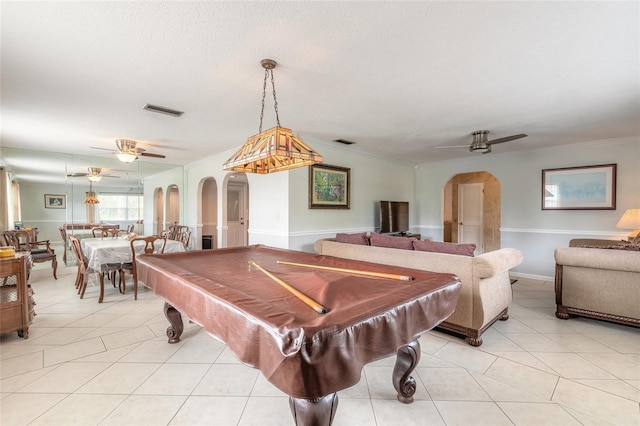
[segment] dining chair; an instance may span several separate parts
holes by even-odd
[[[2,232],[7,245],[13,246],[16,252],[30,252],[33,263],[42,263],[52,261],[53,278],[57,280],[57,256],[52,248],[51,248],[49,240],[38,241],[32,240],[33,233],[25,230],[11,230]]]
[[[116,287],[116,278],[119,274],[121,269],[121,263],[109,263],[101,264],[99,272],[92,270],[88,265],[88,259],[84,253],[79,239],[73,235],[69,235],[68,237],[77,260],[78,269],[76,279],[76,286],[81,299],[83,298],[86,289],[89,273],[97,273],[99,277],[100,291],[98,303],[102,303],[104,298],[104,289],[105,275],[109,278],[114,288]],[[121,293],[122,289],[119,285]]]
[[[67,237],[73,253],[76,259],[77,273],[75,283],[75,287],[81,299],[83,298],[87,280],[88,260],[84,254],[82,250],[81,244],[79,239],[75,236],[73,234],[69,234]]]
[[[94,238],[99,237],[113,237],[117,236],[119,230],[117,228],[111,227],[95,227],[91,229]]]
[[[136,254],[163,254],[166,245],[167,237],[160,235],[152,235],[150,236],[144,236],[133,238],[131,239],[130,243],[132,258],[132,262],[123,263],[120,273],[120,284],[121,292],[124,294],[126,290],[126,274],[132,275],[134,288],[134,300],[137,300],[138,285],[136,259]],[[141,244],[135,244],[140,241],[145,243],[140,251]],[[137,247],[139,251],[135,251]]]
[[[185,250],[188,250],[189,246],[190,238],[191,234],[191,230],[187,230],[182,232],[181,232],[179,237],[178,239],[184,246]]]

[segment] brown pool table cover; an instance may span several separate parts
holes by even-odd
[[[355,385],[360,379],[362,367],[369,362],[395,354],[399,348],[446,319],[455,310],[460,284],[455,275],[408,269],[256,245],[255,246],[154,255],[138,256],[138,279],[189,319],[226,344],[241,362],[260,370],[267,380],[287,394],[296,398],[318,398]],[[342,268],[409,275],[414,277],[413,281],[390,280],[277,264],[277,260]],[[259,270],[248,270],[251,260],[295,288],[324,305],[329,311],[323,315],[319,314]]]

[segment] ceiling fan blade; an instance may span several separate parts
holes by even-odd
[[[518,135],[514,135],[497,139],[490,141],[486,141],[487,145],[491,145],[495,144],[502,143],[522,138],[529,136],[526,134],[516,134]]]
[[[469,148],[469,145],[460,145],[456,146],[437,146],[432,148],[434,148],[438,149],[447,148]]]
[[[100,150],[113,151],[111,152],[115,151],[113,149],[98,147],[92,147],[94,146],[90,147],[90,148]]]
[[[152,153],[146,152],[140,152],[139,155],[148,157],[157,158],[166,158],[166,156],[164,155]]]
[[[84,177],[88,176],[88,173],[72,173],[65,176],[70,177]]]

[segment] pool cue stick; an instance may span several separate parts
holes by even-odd
[[[405,281],[412,281],[414,278],[411,276],[367,271],[346,269],[342,268],[331,267],[316,265],[296,263],[284,261],[277,261],[278,264],[284,264],[305,267],[325,270],[341,272],[374,277],[382,278],[395,279]]]
[[[249,261],[250,266],[254,266],[297,297],[302,301],[313,309],[319,314],[323,314],[327,313],[327,309],[317,302],[304,294],[298,290],[292,287],[283,281],[264,269],[254,261]]]

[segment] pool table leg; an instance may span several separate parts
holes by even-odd
[[[330,426],[335,416],[338,403],[338,397],[337,392],[320,398],[312,399],[289,398],[290,407],[294,420],[295,426]]]
[[[164,312],[166,317],[171,325],[167,328],[166,333],[167,337],[169,338],[168,343],[176,343],[180,341],[180,337],[183,331],[183,324],[181,314],[172,306],[169,303],[165,302],[164,307]]]
[[[396,362],[393,373],[392,379],[394,387],[398,393],[397,398],[399,401],[407,404],[413,402],[413,396],[416,390],[416,380],[409,375],[416,367],[420,359],[421,350],[417,338],[411,342],[398,350]]]

